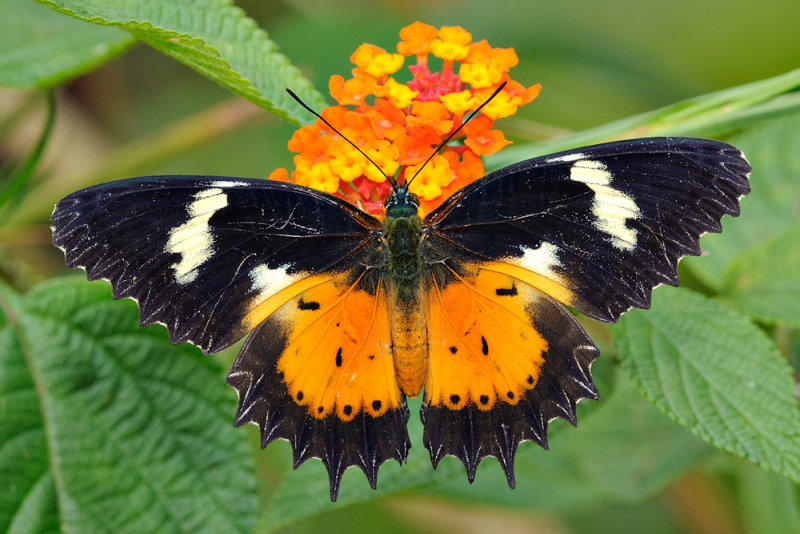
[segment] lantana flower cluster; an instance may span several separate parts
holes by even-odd
[[[359,152],[321,121],[298,129],[288,143],[289,150],[298,154],[294,158],[295,170],[277,169],[270,178],[304,185],[342,197],[370,213],[381,216],[385,197],[392,191],[386,176],[393,177],[399,185],[410,180],[441,143],[505,81],[507,85],[458,133],[453,142],[440,150],[410,183],[409,189],[421,199],[421,213],[428,213],[454,192],[485,173],[481,157],[493,154],[509,143],[501,131],[492,129],[495,120],[514,114],[520,106],[532,101],[539,93],[540,85],[525,87],[509,78],[508,71],[519,61],[513,48],[493,48],[484,40],[473,43],[471,34],[462,28],[445,26],[440,28],[418,22],[402,28],[396,54],[367,43],[359,46],[350,58],[355,67],[349,80],[337,74],[330,78],[329,91],[338,104],[322,111],[322,116],[361,149],[381,168],[383,174]],[[392,75],[401,71],[408,58],[411,78],[407,83],[398,82]],[[432,72],[433,64],[440,65],[440,70]]]

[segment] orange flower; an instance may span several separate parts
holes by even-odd
[[[322,115],[341,135],[320,121],[297,130],[287,145],[294,153],[295,171],[278,169],[269,177],[311,187],[334,194],[377,216],[383,216],[383,202],[392,189],[390,182],[401,184],[418,173],[408,187],[420,197],[420,214],[429,213],[453,192],[485,174],[480,156],[493,154],[509,143],[500,131],[492,129],[494,120],[514,113],[518,107],[536,99],[540,85],[526,87],[510,79],[508,71],[519,61],[513,49],[493,48],[484,40],[473,43],[470,33],[459,27],[435,27],[418,22],[402,28],[396,54],[370,44],[360,45],[350,57],[354,66],[351,79],[336,74],[329,79],[329,90],[338,104],[321,111]],[[480,106],[504,81],[508,85],[470,122],[459,131],[464,115]],[[403,84],[391,76],[402,68],[406,56],[413,56],[417,63],[408,65],[409,81]],[[441,59],[441,69],[432,72],[428,64],[429,53]],[[456,143],[444,146],[442,142],[455,130]],[[364,155],[340,137],[347,137]]]
[[[402,165],[409,165],[422,162],[430,156],[441,141],[441,136],[437,135],[434,131],[428,128],[414,128],[408,130],[394,140],[395,145],[398,149],[398,162]]]
[[[367,115],[371,123],[373,131],[377,134],[379,138],[395,139],[405,131],[406,121],[406,114],[402,109],[395,106],[386,100],[378,98],[376,99],[374,108],[367,111]]]
[[[268,178],[270,180],[285,182],[290,182],[289,175],[287,169],[283,168],[277,168],[272,172]]]
[[[401,29],[399,34],[401,39],[397,46],[398,52],[406,56],[416,55],[419,56],[428,54],[430,50],[430,45],[437,36],[438,30],[433,26],[420,22],[416,22]]]
[[[541,84],[536,84],[528,88],[526,88],[514,80],[509,80],[504,90],[506,92],[513,98],[519,98],[519,106],[532,102],[539,94],[541,89]]]
[[[329,81],[329,91],[336,101],[341,105],[360,105],[364,103],[365,98],[373,92],[377,83],[374,78],[367,76],[358,76],[345,81],[343,77],[339,75],[332,75]]]
[[[444,105],[438,102],[421,102],[417,101],[412,103],[411,108],[411,113],[407,118],[407,123],[409,127],[429,127],[440,136],[448,134],[452,128],[453,124],[450,113]]]
[[[466,137],[464,144],[470,148],[476,154],[480,156],[488,156],[494,154],[505,146],[512,143],[506,140],[502,132],[498,130],[490,130],[492,125],[492,121],[486,117],[482,116],[476,118],[464,126]]]

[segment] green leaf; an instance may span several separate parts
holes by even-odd
[[[131,35],[117,29],[89,26],[60,15],[28,0],[0,0],[0,51],[0,85],[21,88],[49,88],[93,69],[121,53],[135,42]]]
[[[619,324],[612,327],[615,343],[623,364],[648,399],[669,416],[710,444],[800,482],[800,412],[794,392],[794,381],[791,369],[781,357],[773,343],[746,318],[712,300],[679,288],[654,291],[651,310],[633,310],[624,315]]]
[[[714,450],[688,432],[675,424],[645,401],[629,379],[620,373],[610,397],[601,399],[599,407],[580,423],[577,432],[566,431],[558,434],[551,444],[551,454],[561,455],[564,462],[572,465],[580,472],[582,485],[587,484],[595,488],[596,494],[607,501],[637,503],[649,499],[695,466]]]
[[[796,222],[789,229],[760,246],[748,249],[735,259],[727,273],[726,282],[720,298],[745,313],[763,322],[769,323],[780,322],[796,327],[800,327],[800,222]]]
[[[769,121],[728,140],[743,151],[752,165],[751,192],[742,200],[740,218],[724,220],[724,232],[720,234],[710,234],[703,237],[700,245],[708,253],[700,258],[687,258],[686,263],[703,282],[720,292],[727,277],[722,276],[732,260],[751,247],[758,247],[767,240],[783,232],[800,217],[800,189],[797,184],[800,173],[800,153],[797,149],[800,144],[800,114],[796,114]]]
[[[0,532],[59,532],[59,527],[54,484],[49,468],[47,447],[36,389],[26,365],[24,355],[14,330],[8,322],[5,313],[0,313],[0,480],[4,480],[4,487],[0,494]],[[7,306],[17,304],[15,298],[12,304],[7,296],[3,298],[1,311],[7,311]]]
[[[256,23],[229,0],[209,0],[194,2],[175,2],[171,0],[149,0],[145,2],[133,0],[36,0],[63,13],[92,23],[123,28],[129,31],[138,39],[187,65],[225,87],[283,118],[299,124],[311,122],[313,118],[286,93],[285,89],[290,88],[314,109],[322,109],[325,105],[324,99],[289,61],[286,57],[276,51],[276,46]]]
[[[240,432],[235,432],[230,421],[236,403],[215,362],[188,345],[172,347],[162,326],[139,328],[135,303],[111,301],[108,284],[65,279],[47,283],[18,299],[5,288],[0,295],[0,303],[8,321],[0,331],[3,385],[0,405],[14,411],[0,418],[12,431],[1,434],[6,442],[0,450],[0,466],[18,464],[4,480],[21,488],[13,499],[0,496],[0,516],[18,523],[35,519],[39,511],[52,511],[57,503],[62,530],[77,532],[117,531],[122,532],[249,532],[254,524],[258,506],[252,458]],[[9,448],[7,435],[18,442],[24,435],[29,443]]]
[[[746,532],[753,534],[800,534],[800,515],[796,502],[796,486],[786,479],[775,474],[757,468],[751,464],[745,462],[737,461],[734,465],[737,478],[738,493],[737,504]]]

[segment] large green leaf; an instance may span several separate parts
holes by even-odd
[[[648,403],[627,377],[621,375],[616,382],[613,391],[580,425],[577,432],[566,431],[558,434],[553,441],[550,454],[561,455],[564,462],[572,465],[580,474],[581,483],[593,487],[597,495],[608,501],[638,503],[650,498],[695,466],[710,453],[713,449],[671,421]]]
[[[800,482],[800,412],[794,392],[795,385],[791,369],[765,334],[744,317],[710,299],[678,287],[654,291],[651,310],[631,310],[613,328],[615,343],[623,364],[647,397],[660,409],[708,443]]]
[[[0,494],[0,532],[59,532],[57,503],[54,483],[49,468],[47,447],[36,388],[26,365],[23,351],[14,329],[9,323],[5,313],[0,313],[0,480],[4,480],[4,487]],[[7,298],[2,301],[2,311],[7,312],[7,306],[12,305]]]
[[[276,46],[256,23],[229,0],[201,0],[177,2],[169,0],[36,0],[67,15],[96,24],[119,27],[128,30],[138,39],[184,63],[223,86],[280,116],[296,123],[309,123],[314,119],[285,92],[289,87],[314,109],[322,109],[326,103],[322,97],[290,62],[285,56],[276,51]]]
[[[118,29],[87,25],[54,12],[29,0],[0,0],[0,51],[0,85],[21,88],[49,88],[90,70],[117,55],[136,41],[131,35]]]
[[[747,314],[764,322],[781,322],[800,328],[800,222],[796,222],[789,229],[759,246],[748,249],[733,261],[727,274],[726,283],[720,298]]]
[[[56,505],[62,530],[77,532],[249,532],[254,524],[258,506],[252,460],[242,434],[232,429],[231,417],[235,410],[235,397],[224,383],[216,363],[188,345],[172,347],[162,326],[139,328],[136,307],[131,301],[112,302],[107,284],[70,279],[53,281],[20,298],[4,288],[0,300],[7,321],[0,332],[2,361],[0,392],[3,431],[0,458],[4,484],[16,489],[0,498],[0,527],[29,525],[38,518],[50,530],[54,530]]]
[[[750,247],[758,247],[767,240],[783,232],[793,224],[800,214],[800,152],[797,148],[800,144],[800,114],[796,114],[766,122],[730,139],[737,146],[744,152],[752,166],[751,191],[741,202],[741,216],[737,219],[724,221],[724,232],[720,234],[710,234],[703,237],[701,245],[707,254],[700,258],[687,258],[687,263],[703,282],[720,291],[727,277],[721,276],[734,258]]]

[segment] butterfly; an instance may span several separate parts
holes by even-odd
[[[719,232],[723,214],[738,215],[740,198],[748,192],[749,163],[737,148],[717,141],[688,138],[646,138],[597,145],[526,160],[491,173],[461,189],[421,220],[416,196],[398,184],[386,200],[383,221],[334,196],[294,184],[267,180],[209,176],[154,176],[120,180],[77,191],[60,201],[52,214],[54,244],[64,251],[68,267],[84,267],[90,280],[109,279],[115,298],[131,297],[139,303],[141,324],[164,323],[174,344],[189,341],[214,354],[248,335],[226,379],[239,395],[235,426],[252,423],[260,427],[262,448],[279,437],[292,443],[295,468],[311,457],[321,458],[329,474],[331,501],[336,499],[343,471],[357,465],[375,489],[380,465],[391,458],[403,463],[409,450],[407,397],[422,395],[423,442],[435,467],[446,454],[460,458],[471,482],[483,457],[496,456],[513,489],[515,450],[527,439],[547,448],[547,423],[557,417],[576,425],[575,405],[581,398],[599,398],[589,368],[600,352],[568,308],[600,321],[614,322],[630,307],[648,308],[653,287],[663,283],[678,285],[677,262],[682,256],[700,254],[698,239],[705,232]]]

